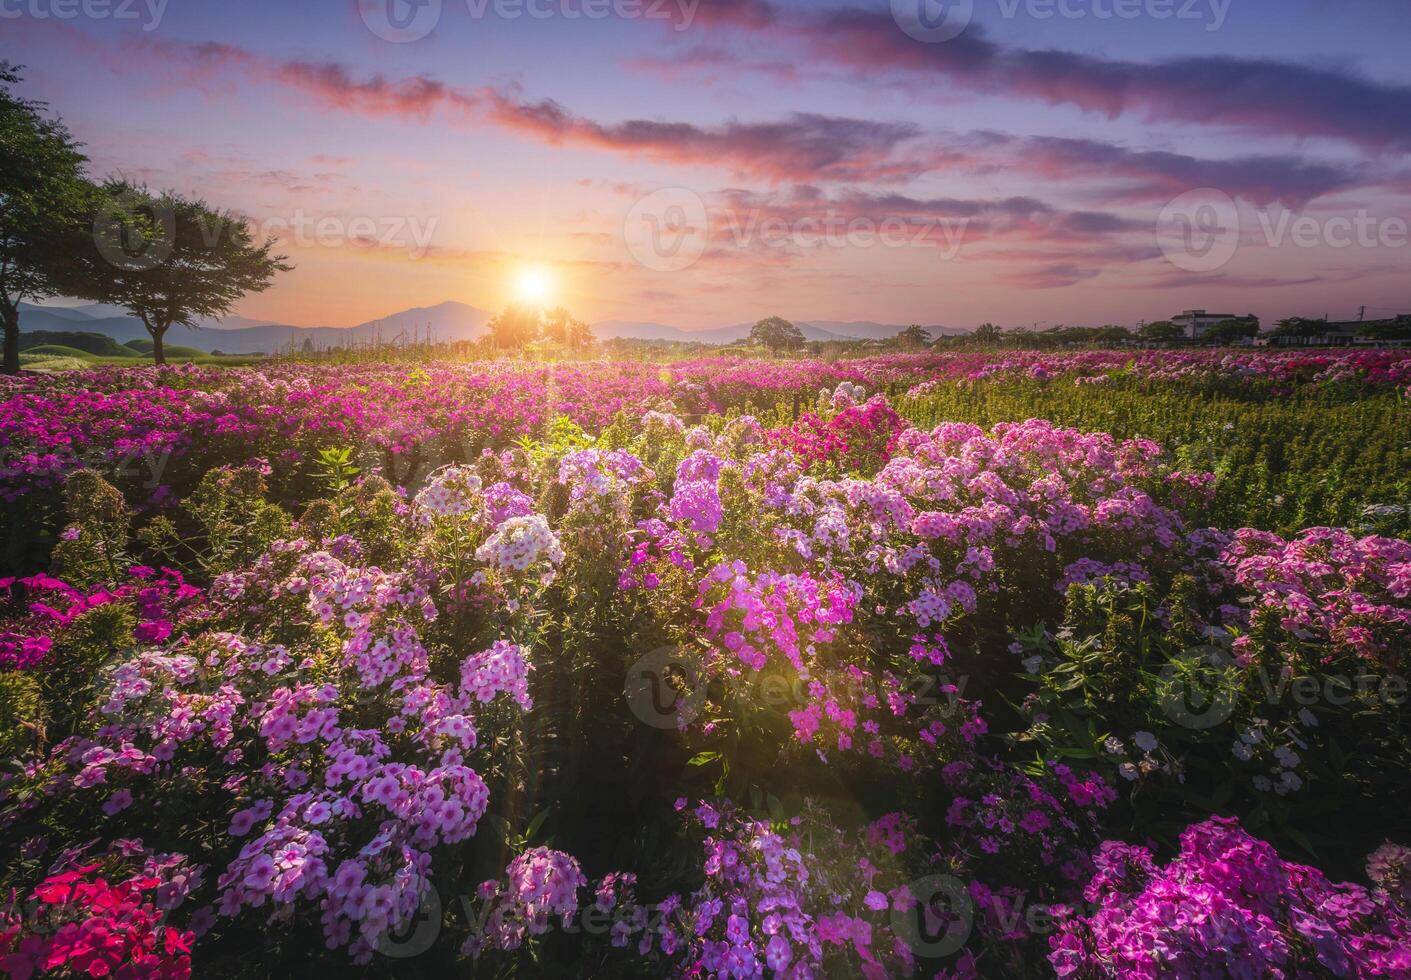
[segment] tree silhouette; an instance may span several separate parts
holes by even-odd
[[[1326,329],[1326,323],[1322,320],[1294,316],[1281,319],[1276,327],[1269,334],[1274,337],[1287,338],[1310,339],[1321,335]]]
[[[1183,336],[1182,329],[1170,321],[1157,321],[1143,325],[1137,332],[1138,338],[1144,341],[1159,343],[1169,342],[1179,339]]]
[[[511,304],[489,321],[488,328],[494,347],[502,349],[519,349],[539,338],[543,325],[543,314],[537,307],[519,304]]]
[[[1369,321],[1359,329],[1359,335],[1366,338],[1376,340],[1398,340],[1411,339],[1411,315],[1401,315],[1389,320],[1375,321]]]
[[[1255,319],[1236,319],[1232,318],[1221,321],[1207,331],[1202,339],[1213,345],[1228,345],[1240,339],[1252,339],[1259,334],[1259,322]]]
[[[591,329],[588,325],[574,318],[565,307],[559,306],[550,310],[543,315],[542,332],[544,337],[564,346],[577,349],[591,345],[595,339]]]
[[[752,328],[749,337],[750,344],[767,347],[772,350],[784,350],[801,348],[805,343],[805,338],[802,332],[795,324],[778,316],[772,316],[757,322]]]
[[[283,255],[272,254],[273,241],[256,242],[245,222],[233,214],[169,191],[158,195],[124,181],[108,181],[94,219],[90,245],[79,254],[76,267],[99,300],[126,307],[141,320],[152,339],[154,363],[165,364],[163,338],[173,323],[195,329],[201,317],[223,317],[244,294],[266,290],[277,272],[290,270]]]
[[[933,336],[920,325],[912,324],[897,334],[895,340],[901,347],[912,349],[927,347],[931,342]]]
[[[972,333],[972,338],[977,344],[990,345],[998,344],[1003,338],[1003,332],[1000,327],[992,323],[986,322],[978,326]]]
[[[44,118],[44,104],[20,99],[9,89],[20,80],[18,67],[0,61],[0,323],[3,327],[3,371],[11,375],[19,371],[19,302],[63,293],[92,299],[82,283],[69,281],[67,261],[96,190],[84,175],[85,157],[60,120]]]

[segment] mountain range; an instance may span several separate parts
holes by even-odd
[[[301,346],[308,340],[317,348],[384,342],[389,343],[430,338],[436,342],[472,340],[482,337],[493,314],[472,305],[450,301],[427,307],[412,308],[352,326],[296,326],[235,316],[203,320],[197,330],[175,329],[167,334],[167,342],[202,350],[238,354],[269,353]],[[148,337],[142,322],[120,308],[101,304],[65,307],[21,303],[18,307],[21,331],[83,331],[105,335],[120,343]],[[609,320],[590,325],[600,341],[617,338],[726,344],[746,339],[752,325],[747,323],[693,330],[658,323]],[[894,336],[907,325],[862,321],[795,321],[808,340],[882,340]],[[926,328],[935,336],[960,334],[966,331],[932,325]]]

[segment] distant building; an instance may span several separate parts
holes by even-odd
[[[1200,341],[1210,329],[1227,320],[1233,320],[1243,323],[1251,323],[1257,328],[1259,324],[1258,318],[1251,315],[1237,315],[1229,313],[1212,313],[1202,309],[1188,310],[1170,318],[1170,322],[1180,328],[1185,339],[1191,341]]]

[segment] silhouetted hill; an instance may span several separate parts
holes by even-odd
[[[381,343],[396,343],[430,339],[436,342],[476,340],[483,335],[493,314],[471,305],[450,301],[430,306],[405,310],[349,327],[287,325],[236,317],[207,322],[198,330],[175,328],[167,335],[166,342],[189,346],[207,352],[215,350],[236,354],[284,351],[310,341],[317,348]],[[142,322],[102,303],[79,307],[43,307],[22,303],[20,307],[21,331],[61,331],[78,329],[110,337],[119,343],[148,338]],[[693,330],[652,322],[609,320],[590,325],[598,339],[662,340],[727,346],[748,338],[752,323]],[[908,325],[865,321],[818,321],[795,321],[808,341],[883,340],[893,337]],[[966,333],[956,328],[927,326],[934,337]]]
[[[413,335],[425,340],[429,326],[431,338],[437,342],[475,339],[483,335],[491,314],[467,304],[450,302],[407,310],[351,327],[309,327],[264,323],[229,317],[223,323],[240,322],[253,325],[209,327],[193,330],[177,327],[167,333],[166,341],[208,352],[215,350],[238,354],[279,351],[300,346],[308,339],[318,348],[371,343],[378,340],[385,343],[412,339]],[[75,314],[106,313],[110,308],[98,306],[81,308],[40,307],[22,303],[19,315],[22,332],[72,330],[81,325],[82,330],[107,336],[119,343],[149,339],[142,322],[130,316],[77,318]]]

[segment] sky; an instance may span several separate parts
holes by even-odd
[[[491,310],[525,297],[560,302],[582,320],[649,321],[696,329],[781,315],[798,320],[869,320],[963,327],[1137,324],[1193,308],[1259,315],[1268,326],[1283,316],[1378,317],[1411,309],[1411,4],[1398,0],[431,0],[0,0],[0,59],[23,65],[22,94],[46,102],[86,147],[92,176],[120,175],[227,207],[276,240],[295,268],[235,308],[242,316],[305,325],[347,325],[451,299]]]

